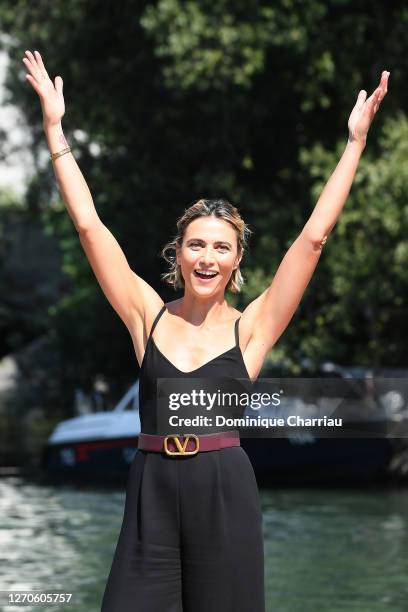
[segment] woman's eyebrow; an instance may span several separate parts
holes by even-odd
[[[231,245],[228,241],[224,240],[218,240],[220,241],[215,241],[214,245],[215,244],[225,244],[231,247]],[[198,238],[191,238],[187,241],[188,243],[194,241],[204,243],[206,242],[202,239]]]

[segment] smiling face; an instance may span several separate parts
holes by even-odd
[[[239,266],[240,258],[237,252],[238,246],[237,233],[233,226],[225,220],[212,216],[198,217],[187,226],[183,240],[182,246],[177,248],[177,262],[181,267],[181,273],[184,279],[185,288],[202,295],[211,295],[220,291],[224,292],[234,270]]]

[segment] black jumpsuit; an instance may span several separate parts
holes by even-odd
[[[264,556],[261,509],[257,484],[251,462],[242,447],[238,446],[203,452],[187,457],[169,456],[164,453],[137,450],[129,472],[123,521],[102,603],[101,612],[265,612],[264,579]],[[139,395],[141,431],[150,434],[172,433],[159,431],[154,407],[157,378],[216,377],[249,378],[239,345],[238,318],[235,323],[235,346],[191,372],[181,372],[159,351],[152,337],[155,326],[167,307],[163,306],[153,322],[140,372]],[[190,428],[189,433],[202,433]]]

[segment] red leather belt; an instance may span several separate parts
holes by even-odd
[[[231,431],[202,435],[188,434],[172,434],[164,436],[140,433],[138,439],[138,449],[159,452],[164,452],[170,456],[188,456],[197,454],[199,452],[217,450],[228,447],[236,446],[240,446],[240,437],[238,432]]]

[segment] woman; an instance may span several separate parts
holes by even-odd
[[[177,237],[162,250],[171,267],[164,280],[184,289],[184,296],[165,305],[153,288],[131,270],[119,245],[98,217],[91,195],[63,134],[61,120],[64,114],[63,81],[59,75],[51,82],[39,53],[26,52],[27,79],[40,97],[44,127],[60,190],[85,252],[104,293],[129,330],[140,366],[140,409],[142,428],[138,451],[130,469],[123,522],[102,604],[102,612],[185,612],[218,611],[261,612],[265,611],[264,590],[262,522],[258,491],[252,467],[234,430],[187,437],[165,436],[159,425],[156,409],[156,378],[257,378],[266,356],[287,326],[313,274],[324,244],[344,206],[363,150],[370,125],[387,91],[388,73],[384,70],[378,87],[368,99],[365,91],[361,91],[349,119],[349,139],[343,154],[302,231],[284,257],[269,287],[241,313],[227,304],[225,290],[239,291],[242,281],[240,266],[249,232],[235,207],[223,200],[200,200],[188,209],[179,221]],[[172,258],[167,255],[168,249],[175,249]]]

